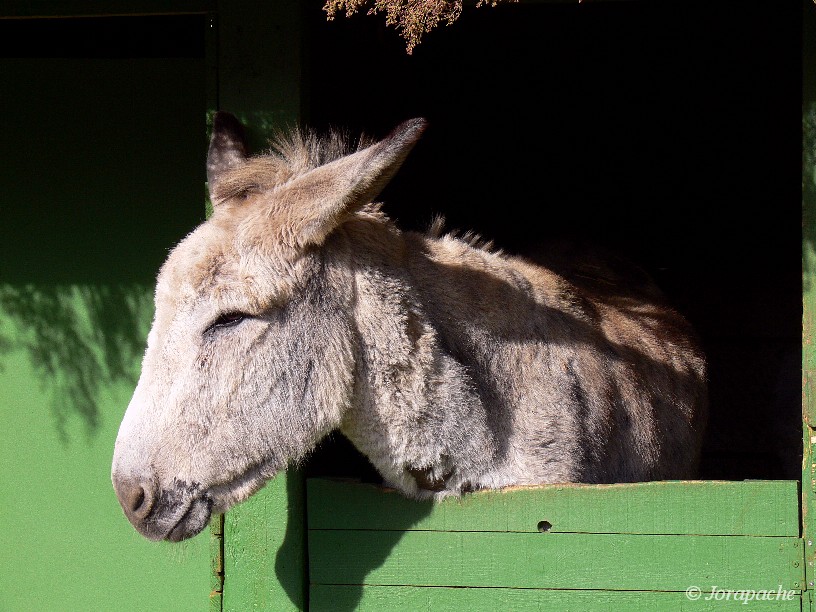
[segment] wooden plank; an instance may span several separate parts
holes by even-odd
[[[303,477],[293,470],[279,475],[251,498],[224,514],[224,580],[222,602],[224,611],[264,610],[302,610],[306,608],[305,557],[305,535],[302,522]]]
[[[550,532],[793,536],[799,536],[799,497],[797,481],[687,482],[676,481],[607,485],[555,485],[488,492],[477,492],[458,498],[448,498],[438,503],[412,501],[396,492],[371,485],[311,478],[307,483],[309,527],[313,529],[350,529],[537,532],[542,521],[551,523]]]
[[[276,0],[272,2],[254,2],[250,0],[234,0],[219,3],[209,23],[218,30],[216,40],[208,39],[208,50],[217,55],[215,62],[207,61],[210,65],[208,101],[213,106],[207,111],[226,110],[235,113],[244,123],[254,152],[267,145],[266,140],[273,131],[298,122],[301,102],[301,63],[302,43],[301,4],[296,0]],[[228,511],[225,516],[223,611],[272,610],[276,612],[307,609],[305,522],[305,486],[303,472],[290,470],[279,475],[261,491],[244,503]]]
[[[210,554],[212,574],[211,579],[211,589],[209,597],[210,604],[209,608],[210,612],[221,612],[223,608],[224,553],[223,544],[223,535],[224,519],[223,515],[213,516],[210,525]]]
[[[310,611],[329,611],[354,610],[358,612],[379,612],[383,610],[409,610],[413,612],[508,611],[521,612],[547,610],[557,610],[561,612],[608,612],[612,610],[625,610],[629,612],[652,612],[656,610],[670,610],[694,612],[743,611],[771,611],[800,612],[803,596],[798,592],[774,591],[738,594],[707,590],[694,599],[696,592],[689,597],[685,593],[671,592],[581,590],[557,590],[486,588],[475,589],[439,587],[435,588],[339,585],[313,585],[310,590]]]
[[[312,584],[364,584],[385,585],[683,591],[694,585],[704,589],[713,585],[728,589],[800,589],[804,581],[803,545],[798,538],[773,538],[738,536],[675,536],[596,534],[465,532],[422,532],[309,530],[310,580]]]

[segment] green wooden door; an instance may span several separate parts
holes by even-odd
[[[155,46],[167,32],[167,23],[145,18],[126,25],[76,20],[1,23],[4,36],[19,35],[17,48],[4,43],[5,56],[0,61],[0,173],[3,185],[0,201],[0,438],[0,610],[19,611],[201,610],[206,609],[210,570],[206,537],[178,547],[148,542],[134,531],[120,510],[110,482],[110,464],[117,430],[136,381],[151,316],[154,276],[169,247],[203,218],[204,157],[206,153],[205,108],[204,17],[174,22],[181,38],[202,41],[198,48],[167,50]],[[132,37],[129,41],[113,35],[112,27]]]

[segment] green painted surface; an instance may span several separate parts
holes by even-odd
[[[659,482],[607,485],[557,485],[523,488],[497,492],[478,492],[438,503],[411,501],[398,493],[375,486],[312,478],[308,482],[308,512],[310,529],[348,529],[537,532],[540,521],[548,521],[553,532],[799,536],[798,482],[794,481],[695,482]]]
[[[698,482],[660,482],[593,486],[589,485],[529,487],[495,492],[480,492],[436,503],[411,501],[396,492],[371,485],[324,479],[308,480],[310,610],[408,609],[413,610],[499,609],[610,610],[747,609],[800,609],[804,575],[803,542],[799,539],[798,484],[794,481]],[[704,600],[715,589],[779,590],[795,591],[788,599],[756,602]],[[686,598],[685,589],[696,586],[702,590],[700,601]],[[541,521],[547,521],[547,532],[539,532]]]
[[[0,447],[0,577],[1,609],[11,611],[203,610],[211,587],[207,536],[177,546],[144,540],[125,519],[111,486],[110,471],[115,436],[136,381],[152,310],[153,278],[169,247],[200,220],[206,143],[203,137],[204,59],[43,59],[0,59],[3,85],[0,89],[0,168],[4,186],[0,202],[0,412],[3,424]]]
[[[302,527],[303,513],[303,480],[299,473],[294,471],[278,476],[248,501],[232,509],[225,515],[224,538],[224,560],[225,576],[223,606],[224,611],[263,610],[297,610],[305,608],[306,595],[305,570],[306,565],[304,532]]]
[[[611,611],[644,612],[667,610],[682,612],[703,612],[757,610],[801,611],[801,594],[775,590],[754,595],[760,600],[751,599],[749,594],[730,595],[707,588],[696,601],[679,592],[586,591],[578,590],[570,591],[492,588],[485,589],[397,587],[367,586],[361,589],[355,586],[315,585],[310,590],[310,610],[317,612],[356,610],[360,612],[378,612],[382,610],[401,610],[415,612],[507,611],[534,612],[553,610],[560,612],[607,612]]]
[[[802,545],[798,538],[772,538],[737,536],[671,536],[596,534],[465,532],[402,532],[309,530],[309,573],[311,584],[353,584],[574,589],[655,590],[685,591],[690,585],[715,585],[731,589],[801,589],[804,576]]]

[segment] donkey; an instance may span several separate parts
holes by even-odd
[[[249,157],[242,126],[233,115],[217,113],[208,152],[207,175],[214,213],[171,251],[157,278],[154,318],[137,387],[120,426],[113,457],[112,482],[127,519],[148,539],[178,541],[200,533],[211,517],[248,498],[279,472],[303,460],[330,431],[339,430],[373,463],[387,485],[417,499],[528,484],[642,481],[694,478],[707,412],[705,359],[688,322],[667,304],[650,280],[622,275],[601,261],[581,264],[571,276],[434,227],[426,234],[400,230],[373,201],[400,166],[426,127],[425,119],[408,119],[381,141],[348,148],[337,135],[321,139],[303,130],[282,138],[268,154]]]

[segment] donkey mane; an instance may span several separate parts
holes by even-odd
[[[454,229],[446,231],[445,227],[446,221],[443,215],[435,215],[431,223],[426,232],[426,236],[431,239],[441,239],[445,238],[462,242],[473,248],[501,257],[505,255],[502,249],[496,246],[493,240],[483,238],[481,235],[471,230],[466,230]]]

